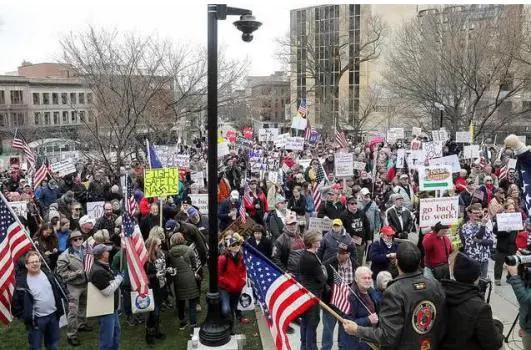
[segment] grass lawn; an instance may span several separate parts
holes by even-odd
[[[189,339],[190,329],[179,330],[179,321],[174,311],[166,310],[161,313],[161,331],[166,334],[166,340],[157,342],[152,348],[161,349],[186,349],[187,343]],[[17,320],[11,324],[9,328],[0,328],[0,349],[24,349],[28,347],[27,338],[25,327],[21,322]],[[121,349],[142,349],[149,348],[145,341],[145,325],[129,326],[125,321],[125,317],[121,317],[121,322],[122,331],[121,340]],[[261,350],[262,346],[258,330],[258,326],[256,320],[256,316],[254,312],[246,312],[243,314],[252,321],[247,325],[241,325],[236,321],[235,332],[245,334],[247,341],[245,348],[255,350]],[[75,347],[69,346],[66,339],[66,327],[62,329],[61,334],[60,349],[69,349],[90,350],[97,349],[98,343],[98,326],[96,318],[91,318],[88,323],[94,327],[94,331],[87,333],[80,333],[81,346]],[[207,280],[205,279],[202,286],[203,291],[201,300],[202,312],[198,313],[198,317],[199,323],[202,323],[206,315],[205,297],[207,288]]]

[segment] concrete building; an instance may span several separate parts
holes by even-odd
[[[247,102],[253,121],[281,124],[286,122],[285,105],[289,105],[290,95],[290,84],[289,79],[285,72],[278,71],[273,74],[268,76],[248,76],[246,80],[246,86],[245,93]]]

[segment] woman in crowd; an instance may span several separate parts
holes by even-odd
[[[494,221],[493,232],[497,239],[496,248],[496,252],[494,270],[494,277],[496,286],[501,286],[501,279],[503,270],[503,266],[506,256],[512,255],[516,253],[517,249],[516,242],[516,238],[518,234],[518,231],[499,231],[497,223],[494,217]],[[508,204],[510,203],[504,205],[504,213],[515,213],[516,211],[514,204]]]
[[[67,249],[68,248],[70,233],[71,235],[70,226],[70,220],[66,218],[63,218],[59,220],[58,228],[55,232],[58,242],[58,252],[61,253]]]
[[[259,251],[265,256],[270,259],[272,252],[272,243],[270,239],[266,237],[266,232],[263,226],[258,224],[253,227],[253,234],[249,237],[248,242],[250,245],[254,247]]]
[[[41,225],[34,237],[34,241],[35,245],[41,254],[52,271],[55,270],[57,258],[58,258],[58,241],[56,236],[54,232],[53,224],[47,223],[42,225]]]
[[[390,272],[388,271],[382,271],[377,274],[375,285],[376,283],[376,289],[382,293],[386,290],[389,283],[393,278]]]
[[[306,202],[301,192],[302,191],[300,186],[296,186],[293,188],[292,195],[293,195],[288,202],[287,208],[292,211],[294,211],[299,219],[305,215]]]

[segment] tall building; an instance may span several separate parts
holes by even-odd
[[[285,114],[285,105],[289,104],[290,96],[290,83],[288,77],[285,72],[278,71],[273,74],[268,76],[248,76],[246,80],[246,98],[251,114],[253,121],[276,123],[283,123],[286,121]]]

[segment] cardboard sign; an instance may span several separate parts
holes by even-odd
[[[496,219],[498,231],[506,232],[523,230],[523,226],[522,217],[521,213],[518,212],[514,213],[501,213],[496,215]]]
[[[198,208],[200,213],[205,215],[208,214],[208,194],[190,194],[191,202],[192,200],[192,205]]]
[[[450,166],[452,170],[453,173],[459,172],[461,168],[458,156],[454,154],[455,155],[451,155],[443,157],[431,159],[429,160],[429,164],[430,166],[439,165],[439,166],[443,165]]]
[[[9,202],[9,204],[13,210],[15,214],[15,215],[25,218],[23,219],[27,219],[27,213],[28,211],[27,206],[27,202],[23,201],[17,201],[13,202]]]
[[[470,132],[468,131],[457,131],[456,133],[455,140],[456,138],[456,143],[471,143],[472,141],[472,136]]]
[[[205,186],[204,185],[204,174],[201,170],[200,172],[195,172],[190,174],[190,177],[193,182],[202,186],[201,187]]]
[[[103,216],[104,212],[104,201],[99,201],[95,202],[88,202],[86,203],[87,209],[87,215],[94,219],[97,219]]]
[[[420,199],[420,211],[419,215],[420,221],[420,227],[430,227],[434,225],[438,222],[440,222],[444,225],[451,225],[457,222],[459,213],[458,196],[452,197],[428,198]]]
[[[278,133],[281,131],[277,128],[262,128],[258,130],[258,140],[261,142],[266,142],[274,140],[274,136],[275,137],[280,134]]]
[[[480,146],[478,145],[467,145],[469,146],[464,146],[463,153],[463,158],[466,159],[476,159],[480,157]]]
[[[144,196],[148,198],[168,196],[177,194],[178,192],[179,173],[178,168],[173,168],[146,169],[144,176]]]
[[[313,230],[315,230],[319,232],[326,232],[330,230],[331,228],[331,224],[332,220],[328,218],[324,218],[310,217],[308,231]]]
[[[286,146],[287,138],[289,137],[289,133],[283,133],[285,134],[281,134],[274,137],[273,141],[275,146],[281,148],[285,147]]]
[[[304,149],[304,138],[302,137],[287,137],[286,140],[285,149],[288,150],[299,150],[299,151]]]
[[[99,289],[94,286],[90,281],[87,286],[87,295],[86,316],[87,318],[92,317],[110,314],[114,313],[114,293],[112,293],[108,296],[104,296]]]
[[[77,171],[74,163],[69,159],[65,160],[63,160],[52,164],[51,166],[52,170],[52,173],[57,173],[59,177],[63,177],[72,173],[74,173]]]
[[[226,142],[222,142],[224,143],[218,143],[217,148],[218,146],[218,158],[221,158],[225,156],[230,154],[229,144]]]
[[[335,172],[336,177],[350,177],[354,174],[353,161],[353,153],[336,153],[334,158]]]
[[[440,165],[435,165],[431,166],[419,166],[417,169],[419,176],[420,186],[420,190],[423,191],[448,190],[453,188],[452,168],[450,166]]]
[[[516,167],[517,159],[511,159],[513,158],[509,159],[508,160],[507,167],[510,169],[515,169]]]
[[[405,156],[405,150],[403,149],[399,149],[397,150],[396,167],[399,169],[404,168]]]
[[[438,142],[423,142],[422,144],[422,148],[425,152],[425,156],[426,156],[425,160],[429,160],[435,158],[439,158],[443,156],[442,147],[442,143]]]
[[[419,127],[412,127],[412,135],[419,136],[421,135],[422,131],[423,130]]]
[[[354,161],[353,164],[353,169],[356,170],[362,171],[366,170],[366,163],[357,161]]]

